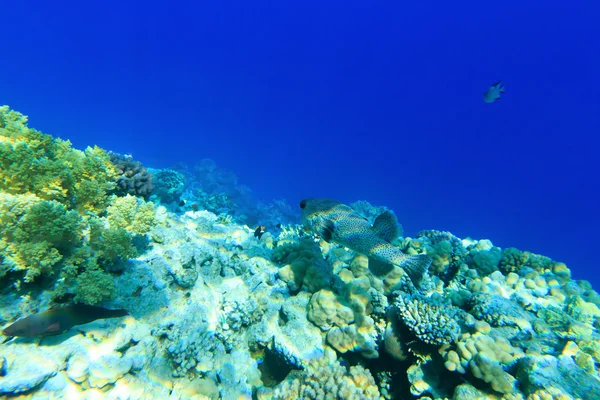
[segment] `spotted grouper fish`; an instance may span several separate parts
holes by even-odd
[[[372,227],[368,220],[358,214],[350,207],[335,200],[310,198],[300,201],[304,226],[328,242],[334,242],[369,257],[369,269],[377,276],[385,275],[397,266],[403,269],[415,285],[419,284],[425,272],[431,263],[431,259],[426,255],[406,255],[397,247],[390,243],[399,233],[398,220],[393,212],[387,211],[378,216]]]
[[[99,319],[122,317],[129,314],[126,310],[119,309],[113,310],[100,307],[81,304],[76,304],[65,307],[50,309],[18,320],[14,323],[3,330],[2,334],[6,336],[30,337],[54,335],[62,333],[77,325],[81,325]]]

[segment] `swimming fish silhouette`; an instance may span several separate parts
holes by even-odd
[[[503,81],[498,81],[489,87],[486,91],[483,96],[485,102],[488,103],[492,103],[500,99],[500,94],[505,92],[505,87]]]
[[[369,269],[376,275],[383,275],[389,272],[396,266],[402,268],[408,275],[414,284],[418,285],[431,262],[431,258],[426,255],[406,255],[397,247],[389,242],[398,236],[399,228],[395,213],[387,211],[378,216],[372,227],[367,219],[359,215],[350,207],[335,200],[310,198],[301,201],[302,219],[305,226],[328,242],[334,242],[365,255],[369,258]]]
[[[88,323],[98,319],[113,318],[120,317],[128,315],[128,311],[121,309],[112,310],[101,307],[81,304],[76,304],[60,308],[50,309],[18,320],[3,330],[1,334],[8,336],[29,337],[55,335],[65,332],[74,326]]]

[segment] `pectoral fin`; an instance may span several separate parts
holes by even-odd
[[[390,242],[394,239],[399,236],[401,231],[396,215],[392,211],[388,210],[378,216],[375,221],[373,226],[373,230],[375,234],[385,241]]]
[[[368,265],[369,269],[374,275],[379,276],[385,275],[390,272],[391,272],[394,267],[392,264],[383,262],[376,259],[372,258],[369,257],[368,261],[370,261]]]
[[[61,332],[61,327],[59,322],[55,322],[48,326],[47,331],[48,334],[57,334]]]
[[[331,221],[325,221],[319,233],[323,240],[324,240],[329,243],[332,239],[335,227],[335,224]]]

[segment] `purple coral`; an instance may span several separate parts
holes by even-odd
[[[147,199],[152,192],[153,188],[152,175],[139,161],[135,161],[131,155],[123,155],[109,151],[109,154],[111,161],[117,168],[121,175],[117,180],[117,184],[114,193],[121,196],[129,194]]]

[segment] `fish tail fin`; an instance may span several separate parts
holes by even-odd
[[[423,276],[431,264],[432,260],[428,255],[424,254],[409,256],[403,259],[399,264],[399,265],[408,275],[411,280],[417,287],[423,277]]]

